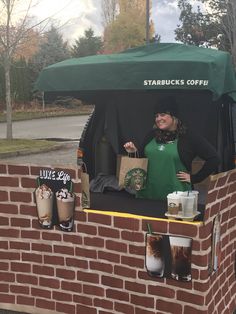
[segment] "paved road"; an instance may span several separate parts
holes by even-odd
[[[23,156],[9,157],[5,159],[0,159],[0,162],[7,162],[15,164],[23,164],[27,163],[45,165],[59,165],[57,164],[76,165],[76,152],[78,144],[78,139],[79,139],[84,126],[88,118],[87,114],[86,116],[78,116],[54,118],[40,119],[17,122],[13,122],[14,138],[23,138],[32,139],[45,138],[66,139],[62,142],[63,146],[61,149],[43,153]],[[3,136],[3,131],[5,128],[5,124],[0,123],[0,138],[5,138],[5,133]]]
[[[88,118],[88,115],[84,115],[80,116],[76,116],[58,117],[51,118],[37,119],[22,121],[13,122],[13,138],[18,138],[32,139],[51,138],[78,139]],[[0,123],[0,138],[6,138],[6,123]]]

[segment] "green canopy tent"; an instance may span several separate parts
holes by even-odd
[[[99,147],[102,138],[106,137],[111,145],[114,155],[121,152],[124,141],[135,139],[140,146],[145,135],[152,125],[156,102],[160,98],[167,95],[173,95],[176,99],[180,116],[188,126],[196,129],[209,139],[217,149],[222,159],[221,170],[231,169],[234,165],[233,160],[234,153],[231,105],[236,99],[236,83],[235,74],[230,55],[226,52],[175,43],[171,44],[152,44],[128,50],[121,53],[109,55],[99,55],[67,60],[49,66],[42,70],[36,83],[36,89],[40,90],[45,92],[46,97],[51,97],[55,95],[70,95],[95,103],[95,111],[91,124],[90,131],[85,139],[85,148],[89,150],[87,162],[91,173],[96,174],[97,158],[91,158],[96,154],[95,147]],[[110,156],[104,160],[111,160]]]
[[[63,61],[52,65],[45,68],[41,73],[36,84],[37,88],[46,92],[91,91],[144,90],[170,89],[195,90],[211,90],[214,100],[225,94],[232,96],[236,101],[236,85],[235,74],[232,65],[230,55],[226,52],[172,43],[174,44],[154,44],[128,50],[119,54],[103,55],[98,55],[80,58],[75,58]]]

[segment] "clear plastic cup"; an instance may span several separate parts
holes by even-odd
[[[183,216],[188,217],[190,217],[194,215],[194,206],[195,196],[193,195],[182,195],[181,198],[182,208],[182,212]]]
[[[194,202],[194,213],[196,213],[198,209],[198,199],[199,191],[195,190],[190,190],[192,191],[188,191],[182,192],[182,195],[186,196],[191,195],[189,196],[193,196],[195,197]]]
[[[171,254],[171,277],[179,281],[190,281],[191,279],[191,250],[192,240],[191,238],[179,237],[170,236],[169,238],[170,242]]]
[[[171,193],[167,195],[167,201],[168,209],[168,213],[172,215],[177,215],[179,211],[180,207],[180,201],[181,203],[180,196],[174,193]]]

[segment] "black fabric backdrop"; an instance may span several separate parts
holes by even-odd
[[[141,146],[145,136],[152,128],[154,124],[154,117],[156,104],[160,99],[169,95],[173,95],[176,99],[178,110],[178,117],[185,123],[187,127],[193,129],[207,138],[214,146],[217,149],[222,161],[218,171],[225,171],[234,168],[234,145],[231,108],[228,100],[223,98],[213,103],[212,96],[210,92],[185,91],[178,90],[170,92],[153,91],[145,92],[129,91],[125,92],[103,93],[94,98],[95,110],[90,122],[83,141],[80,145],[85,149],[85,159],[91,179],[99,173],[112,174],[116,174],[116,158],[117,154],[125,154],[123,144],[128,141],[134,141],[139,148]]]

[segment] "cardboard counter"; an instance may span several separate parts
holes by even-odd
[[[38,223],[37,210],[33,195],[36,185],[36,181],[41,168],[52,168],[47,166],[0,164],[0,304],[0,308],[29,313],[108,314],[116,313],[139,314],[164,313],[185,314],[232,314],[236,308],[236,284],[235,269],[236,233],[236,169],[212,177],[207,193],[202,221],[188,222],[122,212],[92,209],[82,210],[80,205],[81,193],[80,170],[75,167],[61,166],[54,169],[62,170],[70,174],[76,196],[73,231],[64,233],[56,224],[50,229],[42,229]],[[191,279],[184,281],[171,277],[172,265],[169,257],[169,270],[160,277],[147,271],[146,262],[148,224],[154,234],[163,236],[167,244],[170,237],[191,238]],[[220,231],[215,254],[213,250],[216,238],[213,232],[217,216],[220,222]],[[213,269],[213,260],[217,268]]]

